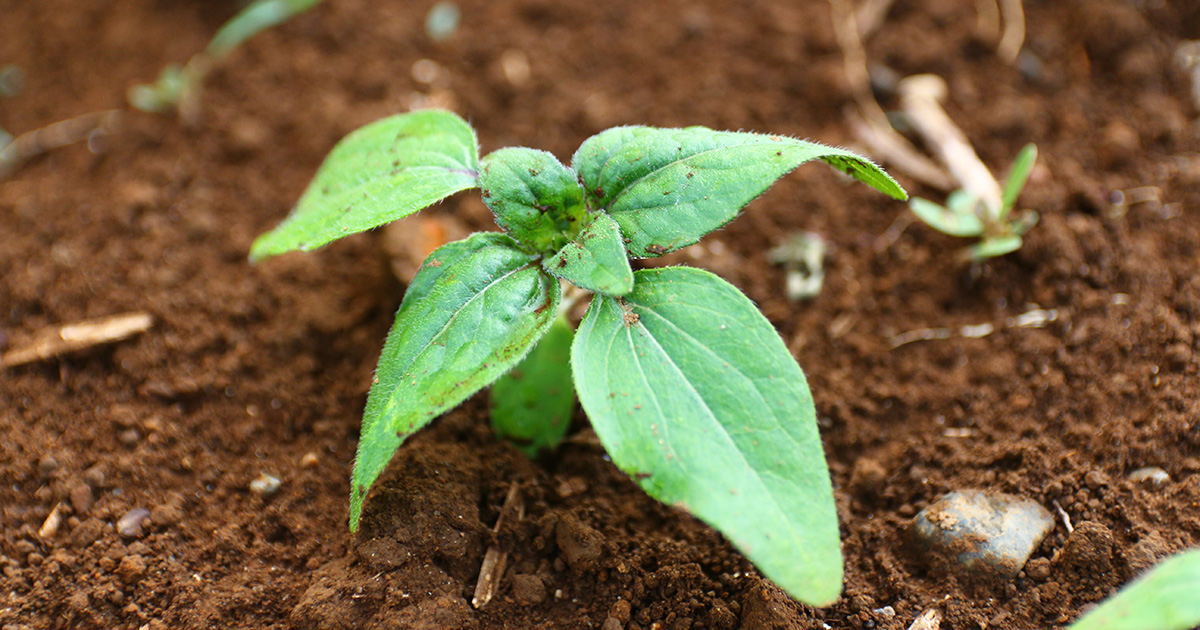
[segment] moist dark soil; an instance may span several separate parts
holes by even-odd
[[[838,145],[855,141],[844,113],[852,98],[826,2],[462,0],[459,31],[442,43],[430,40],[423,25],[431,1],[334,0],[252,40],[212,69],[195,121],[130,111],[124,92],[198,51],[239,5],[232,0],[1,0],[0,61],[24,70],[23,91],[0,101],[0,126],[15,135],[91,111],[122,109],[114,132],[31,159],[0,183],[0,346],[12,351],[54,326],[138,311],[151,314],[154,326],[131,339],[0,371],[0,621],[4,628],[417,628],[790,629],[905,628],[927,608],[942,612],[942,630],[1060,627],[1162,556],[1200,543],[1200,139],[1189,76],[1176,60],[1179,44],[1200,36],[1200,10],[1185,1],[1028,0],[1026,49],[1016,65],[1002,60],[972,1],[898,0],[867,45],[869,58],[901,75],[936,73],[950,84],[947,108],[987,162],[1000,172],[1026,142],[1037,142],[1041,158],[1020,204],[1042,214],[1021,251],[973,268],[956,258],[961,243],[916,223],[895,236],[906,207],[819,166],[805,166],[776,185],[727,228],[668,260],[712,269],[745,291],[772,321],[810,377],[833,478],[847,564],[844,597],[824,610],[800,605],[766,580],[718,534],[686,514],[650,500],[608,461],[581,414],[562,449],[533,462],[492,435],[484,393],[434,422],[403,446],[367,506],[361,534],[347,530],[348,481],[366,389],[404,285],[393,276],[378,232],[252,266],[245,258],[251,239],[283,219],[333,142],[371,119],[428,105],[453,109],[475,124],[485,152],[510,144],[546,148],[565,160],[586,137],[616,124],[695,125],[796,135]],[[1058,525],[1015,579],[972,579],[928,562],[908,542],[913,515],[950,490],[983,489],[1029,497],[1057,513]],[[766,252],[797,230],[817,232],[831,245],[820,298],[800,305],[783,298],[784,270],[769,263]],[[486,549],[493,546],[510,554],[496,597],[479,610],[470,603]],[[434,209],[474,229],[495,229],[478,197],[462,193]],[[982,325],[993,333],[893,344],[902,332]],[[492,531],[511,487],[519,487],[524,513]],[[1131,482],[1127,474],[1146,465],[1163,468],[1170,480],[1158,485]],[[264,473],[282,481],[275,495],[251,492],[250,483]],[[1016,318],[1039,308],[1045,325],[1031,328]],[[150,512],[138,528],[119,522],[137,508]],[[939,196],[893,169],[911,192]],[[59,530],[39,532],[58,506]]]

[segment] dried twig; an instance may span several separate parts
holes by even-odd
[[[96,346],[120,341],[149,329],[153,323],[153,319],[148,313],[136,312],[98,319],[94,319],[44,330],[36,333],[31,341],[0,356],[0,368],[6,368],[52,358],[68,353]]]
[[[507,565],[508,554],[493,545],[487,549],[481,567],[479,576],[471,604],[478,609],[486,605],[497,593]],[[520,495],[519,486],[514,483],[509,490],[496,522],[492,529],[493,533],[499,534],[506,520],[513,518],[519,520],[524,517],[524,503]]]
[[[117,109],[88,113],[21,134],[0,149],[0,178],[4,178],[24,161],[48,151],[88,139],[95,133],[107,133],[115,129],[120,113]]]
[[[858,35],[861,40],[866,40],[882,25],[890,8],[895,0],[865,0],[855,13]]]
[[[892,128],[886,114],[875,99],[871,89],[867,58],[860,35],[862,31],[855,13],[846,0],[829,0],[836,36],[844,57],[844,70],[858,109],[857,115],[851,113],[847,115],[855,136],[866,146],[868,151],[884,162],[892,165],[915,179],[941,190],[953,189],[953,181],[942,169],[919,152],[902,136]]]
[[[935,75],[916,75],[902,80],[899,85],[902,108],[912,125],[964,189],[975,198],[981,200],[991,212],[998,213],[1002,204],[1001,186],[979,158],[966,136],[953,122],[941,107],[941,100],[946,97],[947,86],[941,78]]]
[[[997,48],[998,55],[1005,61],[1010,64],[1015,62],[1024,43],[1026,34],[1025,19],[1022,0],[999,0],[1000,9],[1004,23],[1004,29]]]

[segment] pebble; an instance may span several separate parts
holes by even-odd
[[[299,467],[303,469],[310,469],[316,467],[319,463],[319,456],[314,452],[307,452],[299,459]]]
[[[144,535],[145,531],[144,529],[145,525],[149,519],[150,511],[143,508],[134,508],[125,513],[117,522],[117,530],[122,537],[129,539],[138,538]]]
[[[83,474],[83,478],[86,483],[94,488],[105,486],[106,480],[106,474],[103,464],[97,464],[88,468]]]
[[[1140,468],[1129,473],[1127,477],[1132,482],[1156,488],[1163,487],[1171,482],[1171,477],[1166,471],[1158,467],[1151,466]]]
[[[130,428],[122,431],[118,434],[117,438],[120,443],[128,447],[131,447],[136,445],[140,438],[139,432],[136,429]]]
[[[71,485],[68,495],[70,503],[76,514],[81,516],[86,515],[94,503],[94,494],[92,488],[85,483],[77,483]]]
[[[59,466],[58,462],[52,455],[46,455],[39,459],[38,464],[39,472],[44,476],[48,476],[57,470]]]
[[[556,541],[567,564],[577,570],[587,570],[593,568],[601,558],[604,552],[604,538],[599,532],[573,517],[568,516],[558,521],[556,528]]]
[[[281,479],[265,473],[260,473],[259,477],[250,482],[249,489],[252,493],[262,496],[270,496],[275,494],[280,490],[282,483]]]
[[[918,544],[932,553],[952,560],[969,572],[980,573],[997,573],[1011,578],[1017,575],[1030,555],[1054,527],[1053,517],[1043,506],[1031,500],[1006,494],[972,490],[951,492],[917,514],[911,530]]]

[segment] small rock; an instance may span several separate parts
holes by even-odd
[[[1030,555],[1054,526],[1052,515],[1042,506],[1026,498],[983,491],[959,491],[948,494],[917,514],[911,529],[917,543],[933,553],[954,561],[969,572],[1000,574],[1011,578],[1018,573]]]
[[[140,438],[140,434],[136,429],[130,428],[121,431],[117,437],[118,441],[124,446],[131,447],[136,445]]]
[[[612,617],[608,617],[603,623],[600,630],[624,630],[624,625],[617,619]]]
[[[528,574],[515,574],[513,577],[513,595],[517,602],[524,605],[532,605],[539,604],[545,601],[547,595],[545,586],[541,578],[536,575]]]
[[[1077,524],[1067,539],[1057,559],[1057,563],[1082,575],[1091,575],[1107,573],[1111,570],[1112,558],[1115,541],[1112,532],[1103,524],[1090,521],[1085,521]]]
[[[117,529],[119,534],[123,537],[129,539],[139,538],[145,534],[145,525],[149,519],[150,511],[143,508],[134,508],[125,513],[117,522]]]
[[[106,480],[106,473],[103,464],[97,464],[88,468],[83,475],[83,480],[89,485],[94,488],[100,488],[105,486]]]
[[[1160,488],[1170,483],[1171,479],[1170,475],[1161,468],[1152,466],[1140,468],[1129,473],[1127,477],[1132,482],[1154,488]]]
[[[319,456],[314,452],[307,452],[299,459],[299,467],[303,469],[311,469],[315,467],[319,464]]]
[[[152,509],[150,518],[155,525],[165,527],[170,527],[181,521],[183,516],[182,508],[180,503],[170,501],[157,505]]]
[[[59,465],[58,461],[52,455],[45,455],[39,459],[38,464],[39,472],[44,476],[49,476],[58,469]]]
[[[58,503],[46,518],[38,532],[38,536],[43,539],[53,538],[58,532],[63,520],[63,515],[62,504]]]
[[[249,489],[252,493],[262,496],[272,496],[280,490],[282,483],[281,479],[265,473],[260,473],[259,477],[250,482]]]
[[[86,515],[94,503],[94,494],[92,488],[85,483],[79,482],[72,484],[68,492],[69,501],[76,515],[82,516]]]
[[[1036,558],[1031,560],[1026,564],[1025,569],[1027,575],[1030,579],[1041,582],[1046,580],[1050,577],[1051,571],[1051,563],[1049,559],[1045,558]]]

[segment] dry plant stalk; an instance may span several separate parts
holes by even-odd
[[[844,56],[844,70],[859,111],[847,114],[854,135],[875,155],[882,161],[893,165],[915,179],[940,190],[952,190],[954,182],[940,167],[916,150],[906,139],[893,129],[885,113],[875,99],[871,89],[867,58],[862,39],[864,28],[848,0],[830,0],[832,17],[836,35]],[[889,3],[876,0],[869,0],[859,13],[867,12],[868,6],[880,13],[871,19],[881,20]]]
[[[480,574],[474,593],[472,601],[472,606],[478,609],[488,604],[498,591],[507,566],[508,554],[494,545],[488,547],[481,565]],[[519,522],[524,516],[525,506],[520,494],[518,485],[514,483],[509,490],[496,522],[492,529],[493,533],[499,534],[506,520],[515,517]]]
[[[935,75],[916,75],[902,80],[899,85],[901,107],[913,127],[967,192],[984,203],[993,212],[998,212],[1002,205],[1001,187],[989,170],[978,157],[966,136],[954,123],[940,106],[948,91],[944,80]]]
[[[42,153],[88,139],[95,132],[107,133],[115,129],[120,113],[117,109],[97,112],[92,112],[58,122],[21,134],[0,149],[0,179],[4,178],[23,162]]]
[[[36,333],[31,341],[0,356],[0,368],[6,368],[52,358],[68,353],[96,346],[120,341],[147,330],[153,325],[153,316],[143,312],[135,312],[45,329]]]

